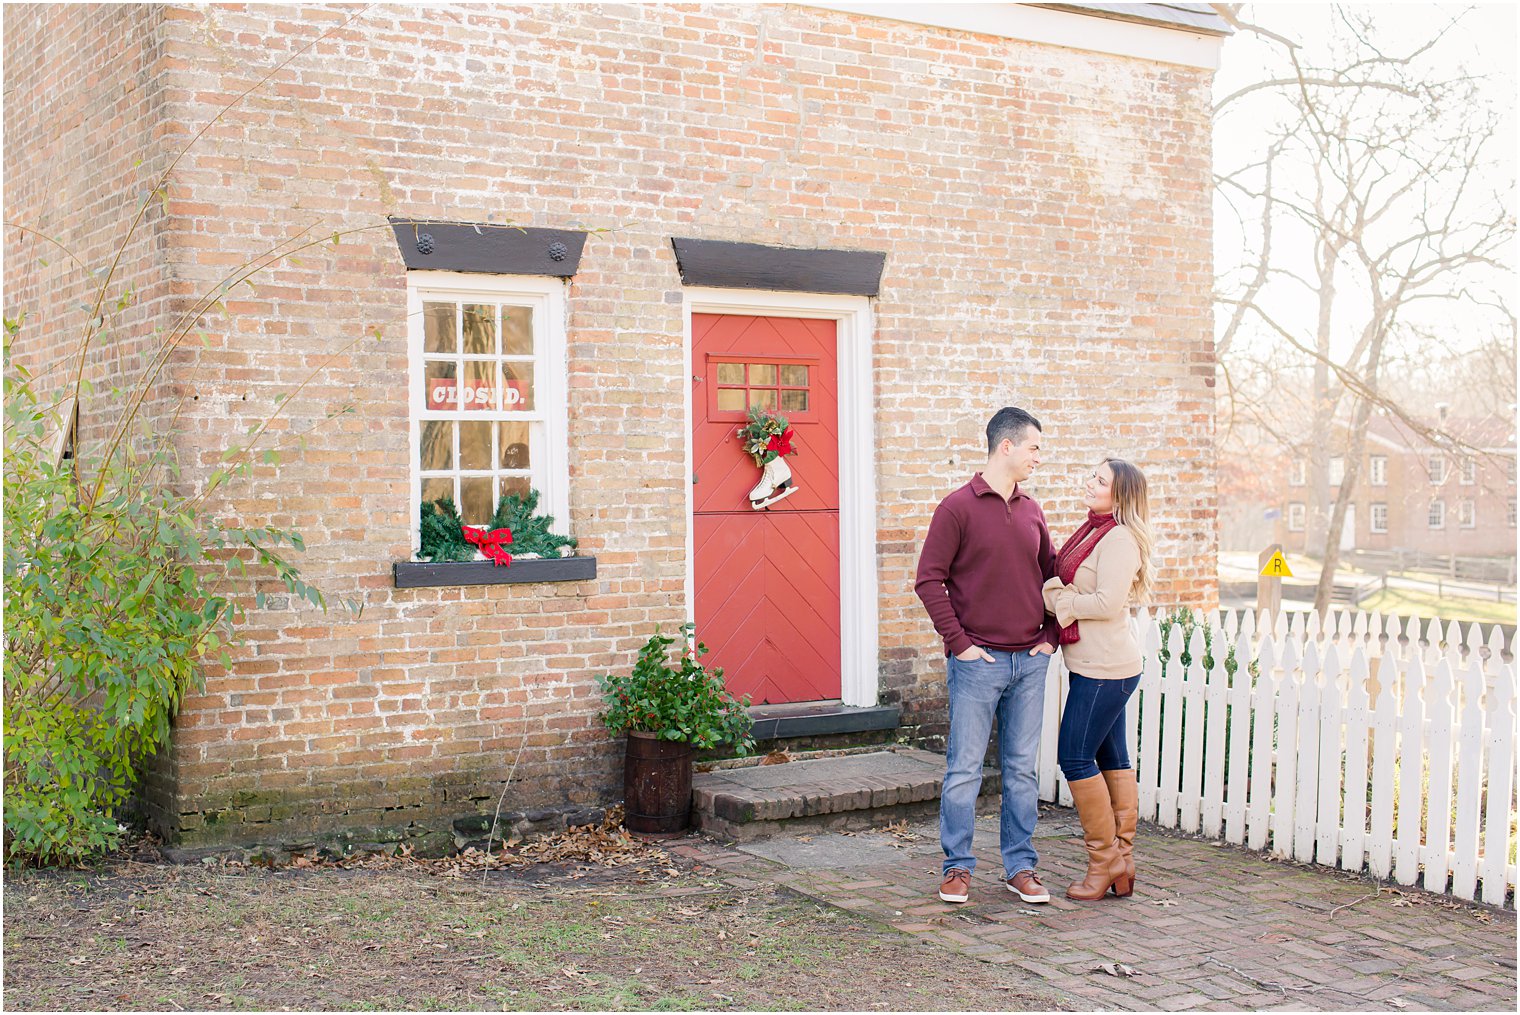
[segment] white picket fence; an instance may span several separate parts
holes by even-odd
[[[1126,712],[1131,759],[1138,771],[1141,819],[1300,860],[1330,865],[1473,900],[1502,905],[1517,876],[1510,854],[1515,818],[1515,672],[1501,630],[1334,610],[1322,626],[1317,614],[1276,615],[1216,611],[1199,617],[1213,630],[1212,666],[1206,667],[1202,626],[1184,646],[1181,624],[1170,626],[1163,665],[1159,616],[1144,613],[1134,618],[1145,659],[1142,681]],[[1048,682],[1040,768],[1042,798],[1070,804],[1069,792],[1056,764],[1056,736],[1067,687],[1066,673],[1057,656]],[[1230,645],[1239,664],[1231,675],[1225,663]]]

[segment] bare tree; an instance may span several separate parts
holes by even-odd
[[[1462,304],[1507,322],[1512,343],[1514,319],[1502,302],[1508,272],[1501,260],[1514,234],[1513,216],[1494,181],[1503,154],[1495,151],[1501,115],[1485,102],[1484,82],[1439,58],[1442,45],[1462,18],[1434,9],[1429,37],[1402,53],[1380,43],[1375,11],[1334,7],[1334,29],[1321,54],[1252,22],[1248,9],[1219,5],[1237,30],[1269,41],[1277,58],[1265,78],[1218,100],[1215,122],[1239,115],[1265,122],[1260,157],[1216,176],[1221,195],[1235,209],[1249,238],[1246,259],[1222,274],[1220,356],[1228,377],[1229,415],[1245,414],[1306,458],[1309,493],[1308,545],[1321,548],[1322,569],[1314,607],[1323,612],[1329,605],[1348,511],[1358,487],[1368,424],[1374,409],[1392,415],[1435,444],[1461,450],[1462,440],[1400,402],[1383,383],[1390,358],[1421,348],[1443,332],[1442,308]],[[1243,377],[1281,377],[1295,368],[1309,374],[1303,401],[1284,415],[1280,386],[1244,383]],[[1339,457],[1345,471],[1337,484],[1331,482],[1330,461]]]

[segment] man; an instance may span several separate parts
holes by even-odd
[[[1045,613],[1041,586],[1055,574],[1053,550],[1042,508],[1020,486],[1040,464],[1042,429],[1037,419],[1023,409],[1005,406],[986,425],[989,455],[985,469],[943,500],[934,513],[920,556],[915,589],[943,640],[947,657],[950,725],[940,811],[941,839],[945,857],[939,897],[946,902],[966,903],[975,860],[972,851],[976,802],[993,719],[997,719],[1002,789],[1000,840],[1005,884],[1026,903],[1048,903],[1049,895],[1036,874],[1037,854],[1031,842],[1038,813],[1037,763],[1048,662],[1059,637],[1055,619]]]

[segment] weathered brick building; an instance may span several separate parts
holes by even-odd
[[[882,706],[902,735],[932,738],[944,721],[943,661],[911,586],[918,545],[935,503],[981,463],[985,417],[1002,404],[1023,404],[1046,422],[1047,461],[1032,483],[1057,534],[1078,523],[1081,479],[1104,452],[1133,457],[1151,476],[1162,604],[1215,602],[1209,90],[1224,28],[1204,5],[595,5],[348,8],[234,6],[6,7],[6,218],[64,243],[91,266],[107,260],[152,181],[169,170],[117,272],[136,300],[88,360],[95,379],[130,384],[173,319],[240,265],[298,234],[339,238],[274,262],[231,297],[157,379],[149,418],[176,421],[190,483],[289,392],[281,426],[306,438],[230,494],[228,515],[300,530],[304,574],[331,596],[363,599],[359,619],[277,598],[250,610],[246,644],[186,707],[146,797],[157,824],[190,841],[272,839],[359,826],[392,836],[490,810],[510,769],[509,810],[560,813],[617,799],[620,745],[599,726],[596,674],[625,666],[656,625],[722,628],[729,654],[709,657],[759,700],[837,701],[836,714]],[[431,572],[412,566],[420,498],[454,492],[470,520],[501,491],[535,485],[587,559]],[[8,228],[5,307],[29,312],[15,355],[46,378],[68,360],[89,280],[37,235]],[[779,405],[797,418],[799,494],[761,514],[743,500],[758,471],[724,435],[748,403]],[[113,411],[104,398],[80,405],[80,438],[87,443]]]

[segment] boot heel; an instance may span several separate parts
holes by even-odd
[[[1134,888],[1134,881],[1133,876],[1128,875],[1124,875],[1114,881],[1111,887],[1116,897],[1124,898],[1132,896]]]

